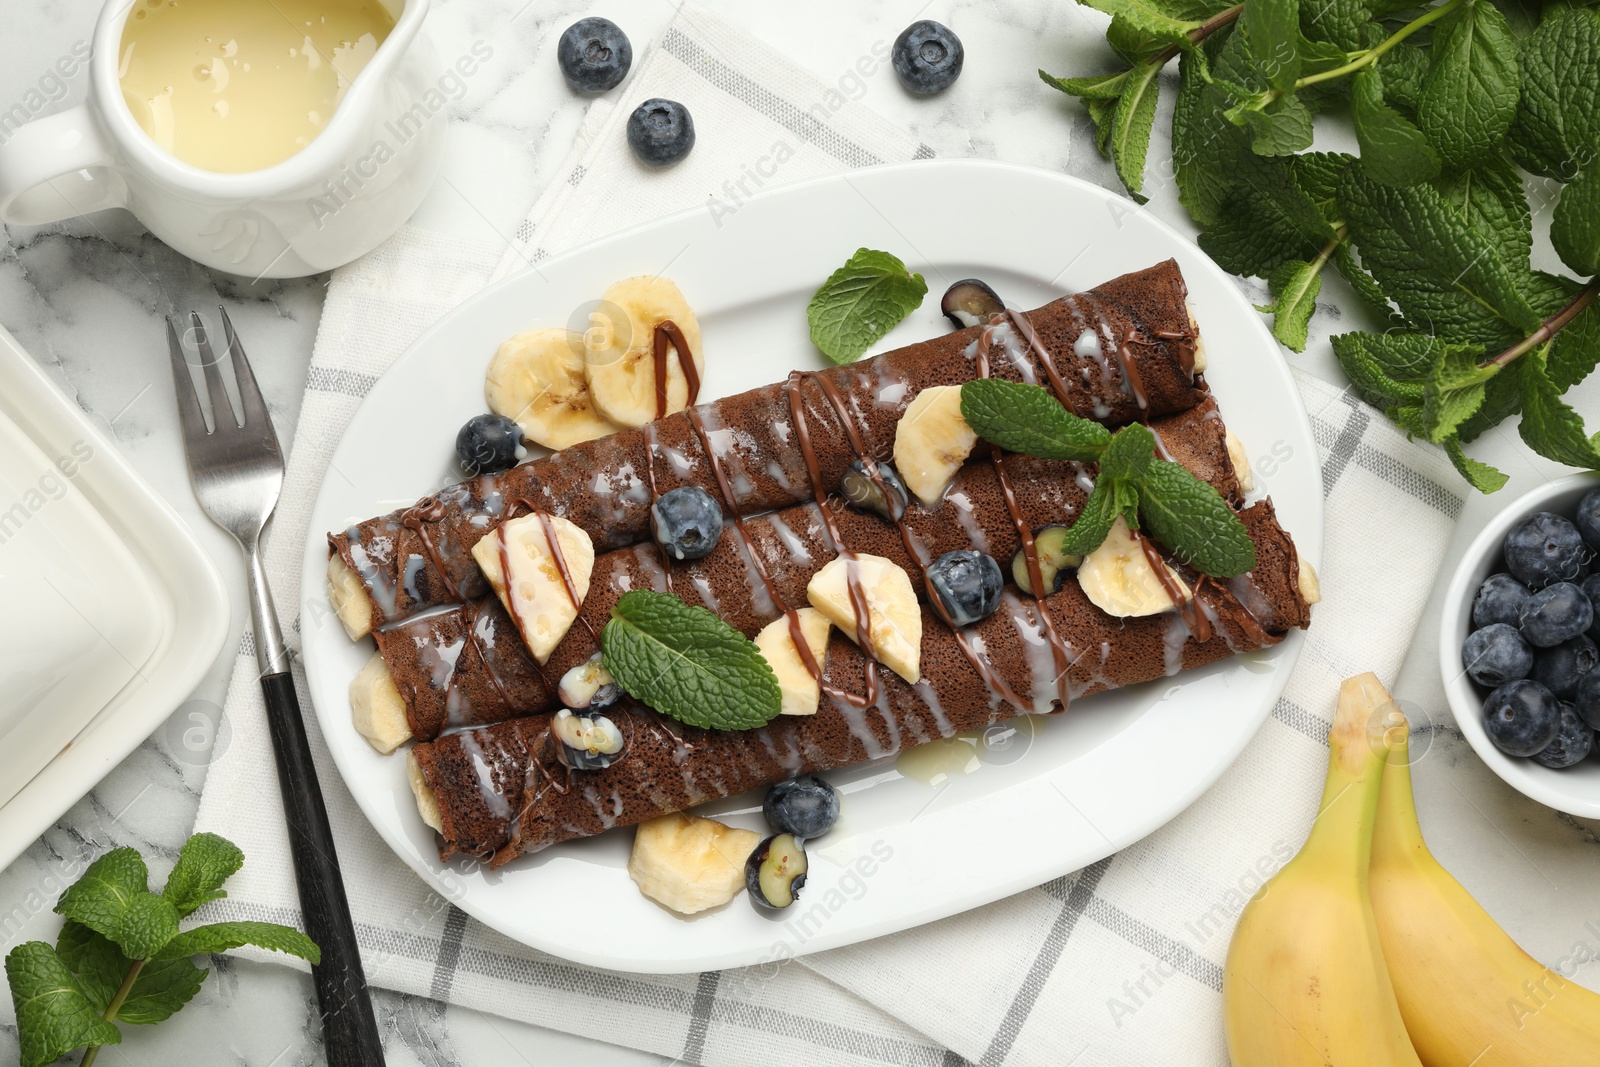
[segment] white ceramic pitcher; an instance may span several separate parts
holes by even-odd
[[[445,68],[422,28],[431,0],[380,0],[396,21],[392,32],[351,85],[323,132],[293,157],[266,169],[236,175],[204,171],[169,155],[144,133],[123,100],[117,69],[124,22],[140,0],[109,0],[95,29],[87,101],[76,108],[23,125],[0,145],[0,218],[11,224],[36,225],[110,208],[125,207],[167,244],[204,265],[246,277],[299,277],[335,268],[363,255],[396,231],[416,208],[436,176],[443,157],[447,98],[440,90],[441,78],[458,85],[457,66]]]

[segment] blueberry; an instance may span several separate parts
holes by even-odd
[[[1519,625],[1531,591],[1508,573],[1498,573],[1488,577],[1480,587],[1472,606],[1472,624],[1476,629],[1496,623],[1505,623],[1515,626]]]
[[[1566,518],[1549,512],[1537,512],[1513,527],[1505,539],[1504,550],[1508,568],[1514,576],[1532,589],[1540,589],[1554,582],[1577,581],[1586,573],[1585,565],[1589,552],[1576,526]]]
[[[630,116],[627,123],[627,139],[634,154],[642,164],[652,167],[665,167],[678,162],[688,154],[695,142],[695,127],[688,109],[678,102],[657,98],[644,101]]]
[[[1600,553],[1600,487],[1587,493],[1580,502],[1576,512],[1576,525],[1583,539],[1593,553]]]
[[[832,828],[838,818],[840,803],[838,792],[825,781],[813,775],[807,775],[777,783],[769,790],[763,803],[763,814],[767,822],[775,831],[806,840],[817,838]]]
[[[1561,722],[1559,703],[1549,689],[1539,683],[1523,679],[1511,682],[1496,689],[1486,699],[1484,709],[1484,725],[1486,732],[1495,745],[1507,755],[1523,757],[1533,755],[1547,746],[1559,732]]]
[[[919,20],[902,32],[895,41],[892,52],[892,64],[901,82],[909,92],[920,95],[933,94],[948,88],[960,75],[964,59],[964,49],[958,37],[942,24],[929,20]]]
[[[671,490],[659,497],[652,510],[655,539],[679,561],[703,558],[717,546],[725,522],[721,507],[711,495],[698,487],[688,486]]]
[[[846,501],[853,506],[877,514],[890,521],[897,522],[904,514],[909,499],[902,480],[893,466],[885,461],[875,460],[875,466],[887,492],[880,491],[877,483],[867,472],[863,461],[855,460],[841,477],[840,491]]]
[[[1594,610],[1589,598],[1579,586],[1570,582],[1557,582],[1532,594],[1525,606],[1521,622],[1522,633],[1533,646],[1544,648],[1552,647],[1588,631],[1594,620]]]
[[[745,868],[746,886],[753,903],[760,909],[781,910],[794,903],[806,879],[808,861],[801,842],[790,834],[777,834],[762,841],[747,859]]]
[[[1571,704],[1561,703],[1560,708],[1560,727],[1555,739],[1531,758],[1544,766],[1555,769],[1564,769],[1577,764],[1588,756],[1595,743],[1595,731],[1583,721]]]
[[[994,315],[1003,313],[1005,309],[1002,300],[988,284],[978,279],[970,278],[957,281],[948,288],[941,302],[941,310],[957,328],[964,328],[988,323]]]
[[[1600,662],[1600,652],[1595,643],[1586,636],[1580,635],[1553,647],[1538,649],[1535,654],[1533,667],[1528,676],[1545,686],[1561,700],[1573,700],[1580,679],[1593,671]]]
[[[509,469],[526,455],[519,425],[507,416],[483,414],[474,417],[464,424],[456,439],[456,454],[462,470],[469,476],[497,473]]]
[[[932,595],[937,596],[954,626],[966,626],[985,618],[998,608],[1005,581],[998,563],[991,557],[975,550],[966,549],[948,552],[938,557],[928,569],[927,578]]]
[[[569,85],[576,91],[590,93],[604,92],[620,84],[631,68],[632,50],[628,37],[616,24],[605,18],[586,17],[568,27],[560,37],[557,48],[557,58],[562,73]]]
[[[1594,574],[1584,579],[1580,586],[1583,591],[1590,601],[1594,620],[1589,631],[1589,636],[1600,643],[1600,574]]]
[[[1592,729],[1600,730],[1600,670],[1592,670],[1580,679],[1576,691],[1574,703],[1577,712]]]
[[[1462,653],[1463,663],[1473,680],[1489,688],[1496,688],[1514,680],[1527,677],[1534,664],[1534,652],[1517,629],[1509,624],[1496,623],[1470,633],[1464,643]]]

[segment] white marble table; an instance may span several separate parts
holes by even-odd
[[[225,304],[245,339],[282,438],[292,437],[326,278],[254,284],[203,270],[162,246],[126,214],[112,213],[39,229],[9,227],[0,261],[0,319],[116,440],[139,469],[191,523],[238,593],[230,649],[243,629],[243,574],[230,543],[204,520],[190,497],[172,405],[161,316],[177,309]],[[941,156],[989,157],[1065,170],[1114,187],[1081,108],[1040,85],[1034,69],[1080,73],[1107,68],[1099,18],[1063,0],[942,0],[812,0],[799,20],[788,6],[728,2],[729,15],[831,83],[876,39],[890,40],[915,17],[935,17],[955,28],[967,46],[966,70],[956,90],[931,100],[912,99],[885,73],[865,84],[866,105],[911,129]],[[488,37],[508,60],[488,66],[451,111],[452,148],[443,179],[418,214],[419,224],[495,241],[509,234],[563,159],[585,108],[560,82],[552,50],[560,31],[582,14],[603,14],[622,24],[639,48],[674,14],[670,0],[548,0],[436,0],[430,28],[445,55]],[[1452,727],[1436,670],[1437,603],[1430,607],[1397,691],[1439,723],[1432,750],[1416,771],[1424,820],[1438,854],[1532,952],[1551,962],[1585,941],[1600,956],[1600,825],[1557,815],[1519,797],[1481,765]],[[67,855],[127,843],[157,856],[158,875],[189,831],[206,769],[175,740],[180,730],[159,731],[0,876],[0,953],[25,938],[53,939],[58,922],[48,909],[13,911]],[[131,1029],[106,1063],[287,1066],[321,1062],[310,982],[288,969],[221,959],[198,999],[177,1018],[152,1030]],[[662,1062],[656,1058],[417,998],[377,994],[391,1064],[582,1063],[627,1065]],[[89,36],[100,6],[93,0],[14,0],[0,8],[0,114],[34,88],[55,58]],[[1513,477],[1500,496],[1468,501],[1446,569],[1488,517],[1520,492],[1560,473],[1504,430],[1490,435],[1480,451]],[[1325,336],[1357,325],[1349,292],[1333,281],[1310,350],[1290,360],[1332,380],[1339,378]],[[1164,109],[1152,158],[1153,210],[1188,228],[1165,170]],[[8,998],[0,998],[0,1061],[12,1061],[17,1047]],[[229,657],[198,688],[194,700],[221,703]],[[1600,412],[1600,381],[1590,380],[1573,397],[1580,409]],[[952,226],[972,221],[983,205],[952,205]],[[81,75],[49,109],[82,99]],[[1579,970],[1579,981],[1600,987],[1600,962]]]

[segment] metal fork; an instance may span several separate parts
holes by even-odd
[[[312,969],[322,1015],[329,1067],[381,1067],[384,1059],[336,852],[290,670],[290,662],[261,560],[261,535],[278,502],[284,476],[283,455],[261,393],[226,310],[219,308],[242,408],[236,417],[201,316],[191,311],[190,324],[213,414],[214,429],[207,430],[177,321],[167,320],[171,361],[192,487],[205,513],[240,544],[246,560],[255,648],[289,828],[297,884],[308,935],[321,947],[321,963]]]

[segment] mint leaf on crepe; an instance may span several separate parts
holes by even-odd
[[[1040,458],[1058,460],[1096,461],[1111,439],[1111,433],[1101,424],[1074,415],[1059,403],[1051,392],[1043,387],[992,379],[967,381],[961,388],[961,407],[963,418],[979,437],[1006,450]]]
[[[315,964],[320,962],[320,951],[317,945],[301,932],[278,924],[250,921],[233,921],[205,925],[185,931],[170,940],[153,958],[160,960],[185,959],[194,955],[226,952],[242,946],[249,945],[296,956]]]
[[[1101,456],[1098,479],[1114,482],[1137,482],[1153,460],[1157,440],[1151,430],[1139,423],[1130,423],[1115,434]]]
[[[1489,0],[1475,0],[1440,22],[1433,40],[1432,59],[1417,105],[1417,122],[1448,167],[1469,167],[1499,147],[1516,113],[1520,90],[1520,69],[1517,46],[1504,15]]]
[[[77,979],[48,944],[32,940],[16,946],[6,957],[5,968],[11,988],[17,1023],[21,1067],[44,1067],[75,1048],[120,1043],[121,1035],[116,1026],[102,1017]]]
[[[1563,191],[1552,217],[1550,236],[1555,249],[1565,264],[1576,273],[1585,277],[1600,274],[1600,163],[1591,161]]]
[[[1083,556],[1095,550],[1105,541],[1121,511],[1117,487],[1108,479],[1097,480],[1083,508],[1069,527],[1063,538],[1059,551],[1064,555]]]
[[[1505,485],[1509,477],[1491,465],[1467,456],[1462,449],[1460,439],[1452,437],[1444,441],[1444,448],[1456,469],[1474,488],[1483,493],[1494,493]]]
[[[901,260],[889,253],[861,248],[820,287],[806,308],[812,342],[835,364],[848,364],[861,356],[870,346],[880,340],[921,304],[928,290],[922,274],[911,273]]]
[[[1600,152],[1600,79],[1594,75],[1600,67],[1600,16],[1587,8],[1550,9],[1536,31],[1523,41],[1521,53],[1521,101],[1508,139],[1518,163],[1534,173],[1567,181]]]
[[[227,896],[219,887],[243,866],[244,855],[236,845],[215,834],[197,832],[182,847],[178,863],[174,867],[161,894],[173,903],[181,917],[187,916],[204,903]]]
[[[1547,344],[1530,352],[1519,360],[1524,366],[1524,400],[1519,431],[1524,441],[1539,454],[1560,463],[1583,468],[1600,469],[1600,442],[1586,435],[1582,417],[1561,399],[1561,395],[1547,374]]]
[[[1427,184],[1396,188],[1373,181],[1352,168],[1340,189],[1340,202],[1351,225],[1362,262],[1409,319],[1445,340],[1491,344],[1516,341],[1539,327],[1540,317],[1517,286],[1516,276],[1490,240],[1472,228],[1444,202],[1438,190]]]
[[[1139,486],[1139,511],[1144,529],[1176,555],[1201,572],[1218,577],[1230,577],[1250,571],[1256,564],[1255,546],[1242,522],[1214,488],[1175,462],[1157,459],[1143,472]]]
[[[669,594],[636,589],[622,595],[600,637],[604,664],[622,690],[661,714],[687,724],[708,729],[740,730],[761,727],[780,712],[781,696],[773,670],[752,642],[704,608],[692,606]]]
[[[1384,100],[1382,80],[1377,67],[1368,67],[1357,74],[1351,81],[1351,115],[1361,152],[1359,166],[1366,176],[1385,185],[1404,186],[1431,179],[1439,174],[1440,162],[1438,154],[1428,141],[1422,130]]]

